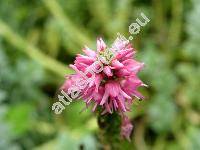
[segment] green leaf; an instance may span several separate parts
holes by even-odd
[[[177,111],[176,105],[173,103],[172,98],[164,95],[159,94],[152,98],[152,100],[149,106],[148,112],[149,120],[150,124],[155,131],[159,133],[169,131],[171,131],[172,126],[176,123]]]
[[[9,124],[11,125],[13,132],[14,133],[18,136],[25,133],[27,131],[33,127],[33,125],[32,127],[35,118],[34,115],[34,106],[32,104],[28,103],[20,103],[22,104],[15,105],[9,108],[6,119]]]

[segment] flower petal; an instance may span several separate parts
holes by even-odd
[[[105,66],[103,69],[103,71],[106,75],[110,77],[110,76],[114,76],[113,75],[112,71],[109,66]]]
[[[95,51],[92,50],[86,46],[85,47],[83,50],[83,51],[87,56],[92,57],[96,57],[96,55]]]
[[[98,52],[103,51],[106,47],[106,45],[102,39],[103,38],[99,38],[98,40],[97,38],[97,50]]]
[[[115,58],[112,62],[112,64],[111,64],[115,69],[119,69],[124,67],[125,66],[116,59]]]

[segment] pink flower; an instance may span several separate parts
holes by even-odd
[[[104,42],[100,37],[97,41],[97,51],[94,51],[86,47],[82,50],[87,55],[82,55],[78,54],[74,63],[74,65],[70,65],[71,68],[75,70],[76,74],[68,76],[66,81],[62,87],[63,90],[69,93],[68,90],[70,87],[75,86],[81,87],[80,90],[80,95],[85,102],[86,106],[93,105],[93,111],[95,111],[97,107],[101,107],[103,109],[102,114],[108,113],[112,113],[115,111],[123,114],[125,111],[130,111],[130,107],[133,102],[135,97],[139,99],[143,99],[144,98],[137,88],[141,86],[145,86],[145,84],[137,77],[137,73],[143,68],[144,64],[133,59],[135,52],[131,44],[119,38],[116,39],[111,48],[108,48]],[[132,126],[125,118],[122,124],[122,130],[121,134],[128,139]]]
[[[120,133],[122,137],[125,137],[130,143],[130,136],[132,132],[133,128],[133,126],[127,116],[123,116],[122,118],[121,133]]]

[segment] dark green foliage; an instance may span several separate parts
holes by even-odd
[[[108,147],[112,149],[114,149],[119,148],[120,144],[120,132],[121,118],[117,113],[113,113],[115,114],[103,115],[99,114],[98,117],[98,123],[100,130],[99,136],[100,140],[106,145],[103,147]]]

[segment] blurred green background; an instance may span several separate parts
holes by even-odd
[[[65,110],[61,115],[55,115],[51,108],[52,103],[57,101],[56,93],[64,81],[64,75],[73,73],[67,66],[72,63],[77,53],[82,53],[81,49],[85,44],[94,49],[96,46],[96,38],[102,36],[105,40],[107,44],[111,44],[119,32],[127,37],[129,36],[128,28],[142,12],[151,20],[146,26],[141,28],[141,32],[134,36],[133,44],[138,52],[136,58],[137,60],[144,61],[146,65],[140,76],[145,83],[149,85],[149,89],[141,88],[140,91],[146,96],[146,100],[133,105],[132,112],[129,114],[134,125],[134,130],[131,142],[122,141],[120,149],[127,150],[200,150],[200,76],[200,0],[56,0],[0,0],[0,140],[0,150],[76,150],[81,149],[88,150],[103,149],[98,138],[98,128],[95,116],[88,110],[81,113],[84,106],[83,101],[75,101],[69,106]]]

